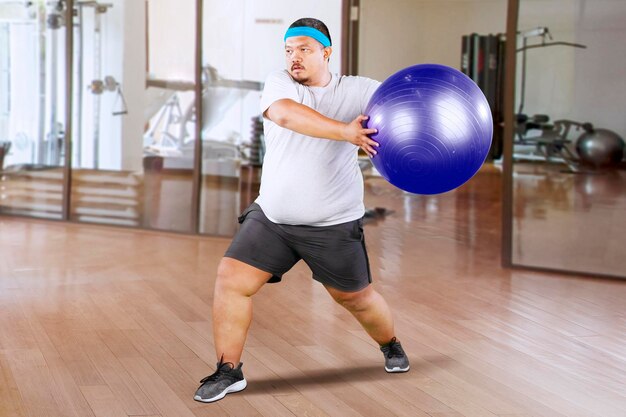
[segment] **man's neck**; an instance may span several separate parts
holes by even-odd
[[[306,84],[307,86],[312,87],[323,87],[327,86],[330,82],[332,78],[330,71],[326,70],[319,78],[315,80],[311,80],[312,82]]]

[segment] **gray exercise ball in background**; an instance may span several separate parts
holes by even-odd
[[[576,150],[582,163],[598,168],[608,168],[617,165],[623,159],[625,143],[621,137],[611,130],[599,128],[591,130],[582,134],[578,139],[576,143]]]

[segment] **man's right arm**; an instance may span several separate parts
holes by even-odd
[[[371,139],[368,135],[376,133],[375,129],[362,128],[362,121],[367,120],[367,116],[360,115],[349,123],[344,123],[327,117],[307,106],[296,102],[290,99],[281,99],[272,103],[264,113],[264,116],[280,126],[304,135],[318,138],[342,141],[347,141],[361,148],[370,156],[377,154],[375,147],[379,147],[378,143]]]

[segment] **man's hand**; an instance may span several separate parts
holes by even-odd
[[[368,116],[360,115],[349,123],[344,125],[342,135],[345,140],[361,148],[370,157],[377,154],[376,148],[380,146],[379,144],[368,136],[377,133],[376,129],[363,128],[362,123],[368,119]]]

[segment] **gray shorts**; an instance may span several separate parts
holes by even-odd
[[[267,218],[258,204],[254,203],[239,216],[240,229],[226,252],[225,257],[233,258],[272,274],[268,282],[280,282],[283,274],[290,270],[300,259],[304,260],[313,273],[313,279],[341,291],[350,292],[358,291],[366,287],[372,282],[364,237],[362,219],[325,227],[276,224]]]

